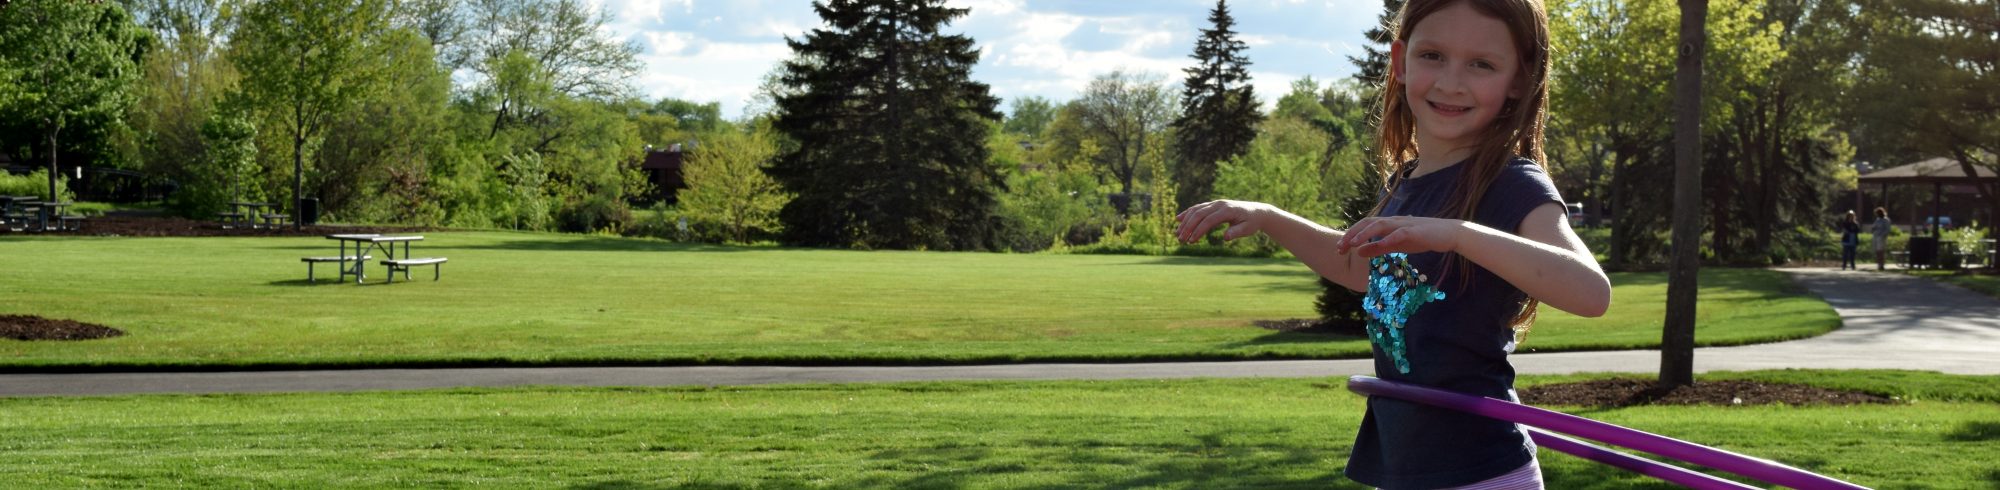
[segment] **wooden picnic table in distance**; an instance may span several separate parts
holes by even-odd
[[[261,213],[260,209],[275,207],[275,203],[253,202],[238,202],[229,202],[232,207],[230,213],[222,213],[222,217],[226,218],[232,226],[247,226],[253,229],[258,229],[257,218]]]
[[[333,234],[325,238],[339,241],[341,245],[341,257],[347,257],[346,246],[348,242],[354,242],[355,252],[353,256],[357,258],[351,272],[357,277],[357,284],[365,280],[365,266],[366,260],[359,257],[368,257],[370,251],[381,250],[389,260],[396,260],[395,244],[399,242],[403,244],[403,257],[410,257],[410,242],[423,240],[424,236],[390,236],[375,234]]]

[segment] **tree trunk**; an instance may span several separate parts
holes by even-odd
[[[1681,14],[1675,83],[1674,108],[1675,112],[1674,135],[1675,177],[1672,247],[1667,306],[1662,340],[1661,365],[1658,384],[1664,388],[1693,384],[1693,348],[1697,292],[1698,254],[1700,231],[1700,207],[1702,67],[1706,41],[1704,32],[1707,0],[1679,0]]]
[[[299,208],[302,201],[302,174],[303,170],[302,159],[303,144],[305,140],[304,136],[302,132],[294,134],[294,159],[295,167],[292,197],[292,213],[296,215],[292,221],[294,231],[299,229],[303,210]]]
[[[48,178],[49,192],[47,201],[54,202],[61,200],[58,191],[58,178],[59,172],[57,152],[58,135],[61,126],[57,126],[48,133],[48,157],[49,165]]]

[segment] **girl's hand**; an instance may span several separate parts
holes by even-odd
[[[1263,218],[1276,209],[1265,203],[1223,200],[1217,200],[1194,205],[1178,214],[1175,219],[1180,223],[1175,235],[1184,243],[1192,243],[1209,233],[1213,228],[1228,223],[1229,227],[1223,236],[1223,240],[1232,240],[1253,235],[1260,230]]]
[[[1343,254],[1355,253],[1365,257],[1372,257],[1390,253],[1452,252],[1458,247],[1460,234],[1466,223],[1461,220],[1398,216],[1394,217],[1370,217],[1357,222],[1347,230],[1343,238],[1336,245],[1336,252]]]

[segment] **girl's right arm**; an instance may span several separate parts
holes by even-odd
[[[1218,200],[1194,205],[1177,215],[1180,225],[1176,232],[1178,238],[1185,243],[1191,243],[1205,236],[1214,228],[1223,224],[1231,225],[1223,235],[1225,241],[1251,236],[1261,231],[1281,245],[1321,276],[1353,291],[1364,291],[1366,287],[1368,260],[1352,253],[1339,253],[1335,246],[1344,235],[1342,231],[1331,229],[1268,204],[1257,202]]]

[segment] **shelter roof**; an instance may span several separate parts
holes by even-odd
[[[2000,180],[1993,168],[1977,165],[1972,166],[1976,176],[1968,176],[1958,161],[1954,159],[1939,157],[1869,173],[1859,177],[1859,183],[1866,184],[1926,183],[1955,184],[1975,184],[1980,182]]]

